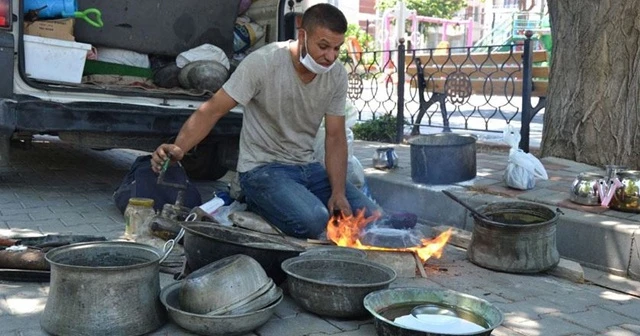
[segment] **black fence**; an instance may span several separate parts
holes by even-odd
[[[349,73],[349,87],[348,96],[358,112],[358,120],[374,119],[386,114],[395,115],[398,121],[396,142],[401,142],[406,133],[419,134],[422,127],[439,127],[445,132],[457,129],[491,132],[502,132],[507,124],[520,124],[521,134],[520,148],[528,152],[530,124],[535,115],[544,108],[547,88],[549,67],[546,52],[532,50],[532,36],[529,32],[521,43],[505,45],[438,49],[421,49],[405,50],[404,41],[400,42],[397,50],[359,52],[344,55],[343,63]]]

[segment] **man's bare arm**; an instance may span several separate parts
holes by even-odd
[[[166,144],[160,145],[152,155],[153,169],[157,172],[160,166],[167,158],[170,153],[173,160],[181,160],[185,153],[194,147],[207,136],[216,123],[234,107],[238,103],[221,88],[214,96],[202,104],[187,120],[183,125],[178,135],[174,144]]]
[[[345,126],[345,116],[335,116],[327,115],[325,118],[326,136],[325,145],[325,164],[332,190],[331,196],[328,206],[329,210],[340,209],[346,214],[350,214],[351,210],[345,196],[346,188],[347,160],[348,153]]]

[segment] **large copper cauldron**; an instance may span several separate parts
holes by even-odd
[[[129,336],[147,334],[162,326],[166,319],[166,311],[160,302],[159,265],[162,257],[161,252],[150,246],[131,242],[93,242],[69,245],[51,250],[44,256],[51,266],[50,292],[41,320],[41,326],[48,332],[55,335],[118,335]]]
[[[473,263],[486,268],[500,271],[518,273],[534,273],[543,271],[553,267],[558,263],[560,258],[556,243],[556,226],[558,215],[547,207],[533,203],[523,202],[500,202],[489,204],[480,212],[490,219],[487,220],[474,215],[474,225],[471,243],[467,252],[469,258]]]

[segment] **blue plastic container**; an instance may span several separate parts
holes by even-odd
[[[38,18],[51,18],[70,17],[74,17],[74,15],[78,10],[77,0],[24,0],[24,14],[28,13],[31,10],[38,10]]]

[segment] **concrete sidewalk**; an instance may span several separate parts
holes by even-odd
[[[617,275],[640,279],[640,257],[635,239],[640,232],[640,214],[621,212],[598,206],[582,206],[569,201],[569,191],[574,180],[580,172],[594,172],[605,173],[602,168],[557,158],[545,158],[541,160],[549,176],[549,180],[537,180],[535,188],[525,191],[517,190],[506,187],[503,181],[503,175],[508,162],[508,148],[501,146],[478,144],[477,161],[477,177],[471,180],[449,185],[426,185],[413,182],[411,178],[410,145],[394,145],[399,157],[399,168],[383,171],[372,168],[365,168],[368,184],[372,193],[384,208],[417,213],[421,219],[433,225],[448,225],[471,231],[473,222],[468,211],[441,193],[445,188],[474,207],[479,207],[493,202],[524,201],[542,204],[560,213],[557,228],[558,249],[561,255],[587,266]],[[381,144],[368,142],[355,142],[354,151],[364,167],[372,167],[372,155]]]
[[[558,246],[564,257],[577,260],[590,258],[587,264],[631,276],[635,269],[633,234],[637,228],[637,215],[617,213],[606,209],[579,207],[565,202],[568,197],[565,193],[578,172],[596,168],[556,159],[543,160],[550,176],[550,181],[539,181],[535,189],[525,192],[513,191],[501,186],[501,174],[506,164],[506,153],[501,151],[478,150],[478,177],[472,181],[446,186],[417,185],[410,180],[409,146],[396,146],[401,160],[400,168],[387,172],[366,168],[369,185],[378,202],[388,209],[417,212],[425,222],[471,229],[469,216],[460,206],[442,195],[441,190],[446,187],[473,204],[480,205],[494,200],[517,199],[535,201],[559,208],[563,213],[558,228]],[[505,314],[504,324],[494,331],[493,335],[602,335],[623,336],[640,334],[640,301],[637,282],[584,268],[591,278],[600,278],[603,285],[579,284],[545,274],[521,275],[495,272],[478,267],[468,262],[464,250],[448,245],[442,258],[429,260],[426,267],[427,278],[415,277],[398,278],[391,286],[414,286],[434,288],[447,288],[483,298],[497,305]],[[111,195],[139,152],[116,150],[98,152],[66,145],[51,139],[52,143],[36,142],[31,150],[15,150],[11,152],[12,165],[0,169],[0,235],[18,232],[96,234],[116,239],[124,230],[123,218],[112,203]],[[249,335],[271,336],[334,335],[354,336],[375,335],[372,320],[348,321],[322,318],[304,311],[288,296],[269,322]],[[47,299],[48,284],[13,282],[0,282],[0,335],[45,335],[39,325],[39,318]],[[355,151],[364,166],[369,168],[374,151],[380,144],[357,141]],[[172,323],[168,323],[152,335],[190,335]],[[205,197],[211,194],[212,183],[197,183]],[[167,275],[161,275],[163,285],[173,280]],[[620,283],[627,286],[626,294],[620,288]]]

